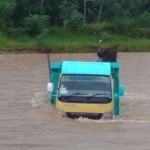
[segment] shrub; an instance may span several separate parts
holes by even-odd
[[[44,30],[40,33],[42,34],[37,35],[36,40],[38,46],[41,47],[46,47],[47,42],[49,38],[49,29],[42,29]]]
[[[137,20],[138,20],[139,25],[143,27],[148,27],[149,29],[150,23],[150,12],[145,11],[142,15],[138,16]]]
[[[71,13],[71,14],[68,20],[67,21],[68,26],[72,29],[74,30],[78,28],[80,25],[81,27],[83,17],[81,13],[79,13],[75,8]]]
[[[46,15],[38,16],[40,15],[34,14],[36,15],[31,15],[25,19],[25,22],[27,30],[29,34],[29,35],[34,36],[40,34],[44,28],[48,27],[49,21],[49,17]]]
[[[127,32],[131,29],[134,24],[134,21],[128,18],[122,17],[120,18],[118,18],[114,20],[112,24],[112,28],[116,34],[126,34],[126,32]]]

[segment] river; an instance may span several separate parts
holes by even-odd
[[[53,108],[50,103],[46,91],[46,86],[49,81],[48,73],[47,54],[1,54],[0,57],[0,150],[80,150],[78,149],[87,150],[108,150],[112,149],[123,150],[150,150],[150,66],[149,68],[150,60],[150,53],[118,53],[118,61],[121,65],[120,72],[120,83],[125,86],[125,94],[121,100],[121,115],[111,120],[92,120],[84,118],[80,118],[76,120],[61,117]],[[84,60],[93,61],[97,59],[96,53],[85,53],[81,54],[75,53],[69,54],[50,54],[50,62],[68,60]]]

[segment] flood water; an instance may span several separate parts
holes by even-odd
[[[74,120],[63,118],[55,111],[49,102],[46,90],[46,86],[49,81],[48,71],[47,56],[46,54],[1,54],[0,57],[0,150],[80,150],[78,149],[87,150],[108,150],[112,149],[123,150],[150,150],[150,53],[118,53],[118,60],[121,66],[120,71],[120,83],[125,86],[125,94],[121,100],[121,115],[109,121],[97,120],[96,121],[84,118],[81,118]],[[50,57],[51,62],[67,60],[80,60],[95,61],[97,58],[96,54],[87,54],[51,54]]]

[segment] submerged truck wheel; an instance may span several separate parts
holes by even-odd
[[[71,113],[67,113],[67,117],[71,119],[78,119],[80,117],[87,118],[91,119],[98,120],[102,118],[102,114],[85,114]]]
[[[102,114],[100,114],[96,116],[91,116],[87,118],[91,119],[98,120],[102,118]]]
[[[80,116],[69,114],[71,113],[67,113],[67,117],[71,119],[78,119],[79,117]]]

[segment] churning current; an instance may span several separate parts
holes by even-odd
[[[85,118],[81,118],[74,120],[61,117],[52,106],[49,101],[46,91],[46,86],[49,81],[47,58],[46,54],[1,54],[0,57],[0,150],[76,150],[107,150],[111,149],[128,150],[136,149],[137,150],[149,150],[150,146],[150,70],[150,53],[118,53],[118,62],[120,62],[120,83],[125,86],[125,94],[121,99],[121,115],[110,120],[92,120]],[[81,53],[83,54],[74,53],[72,54],[50,54],[50,62],[68,60],[76,60],[95,61],[97,58],[96,53]]]

